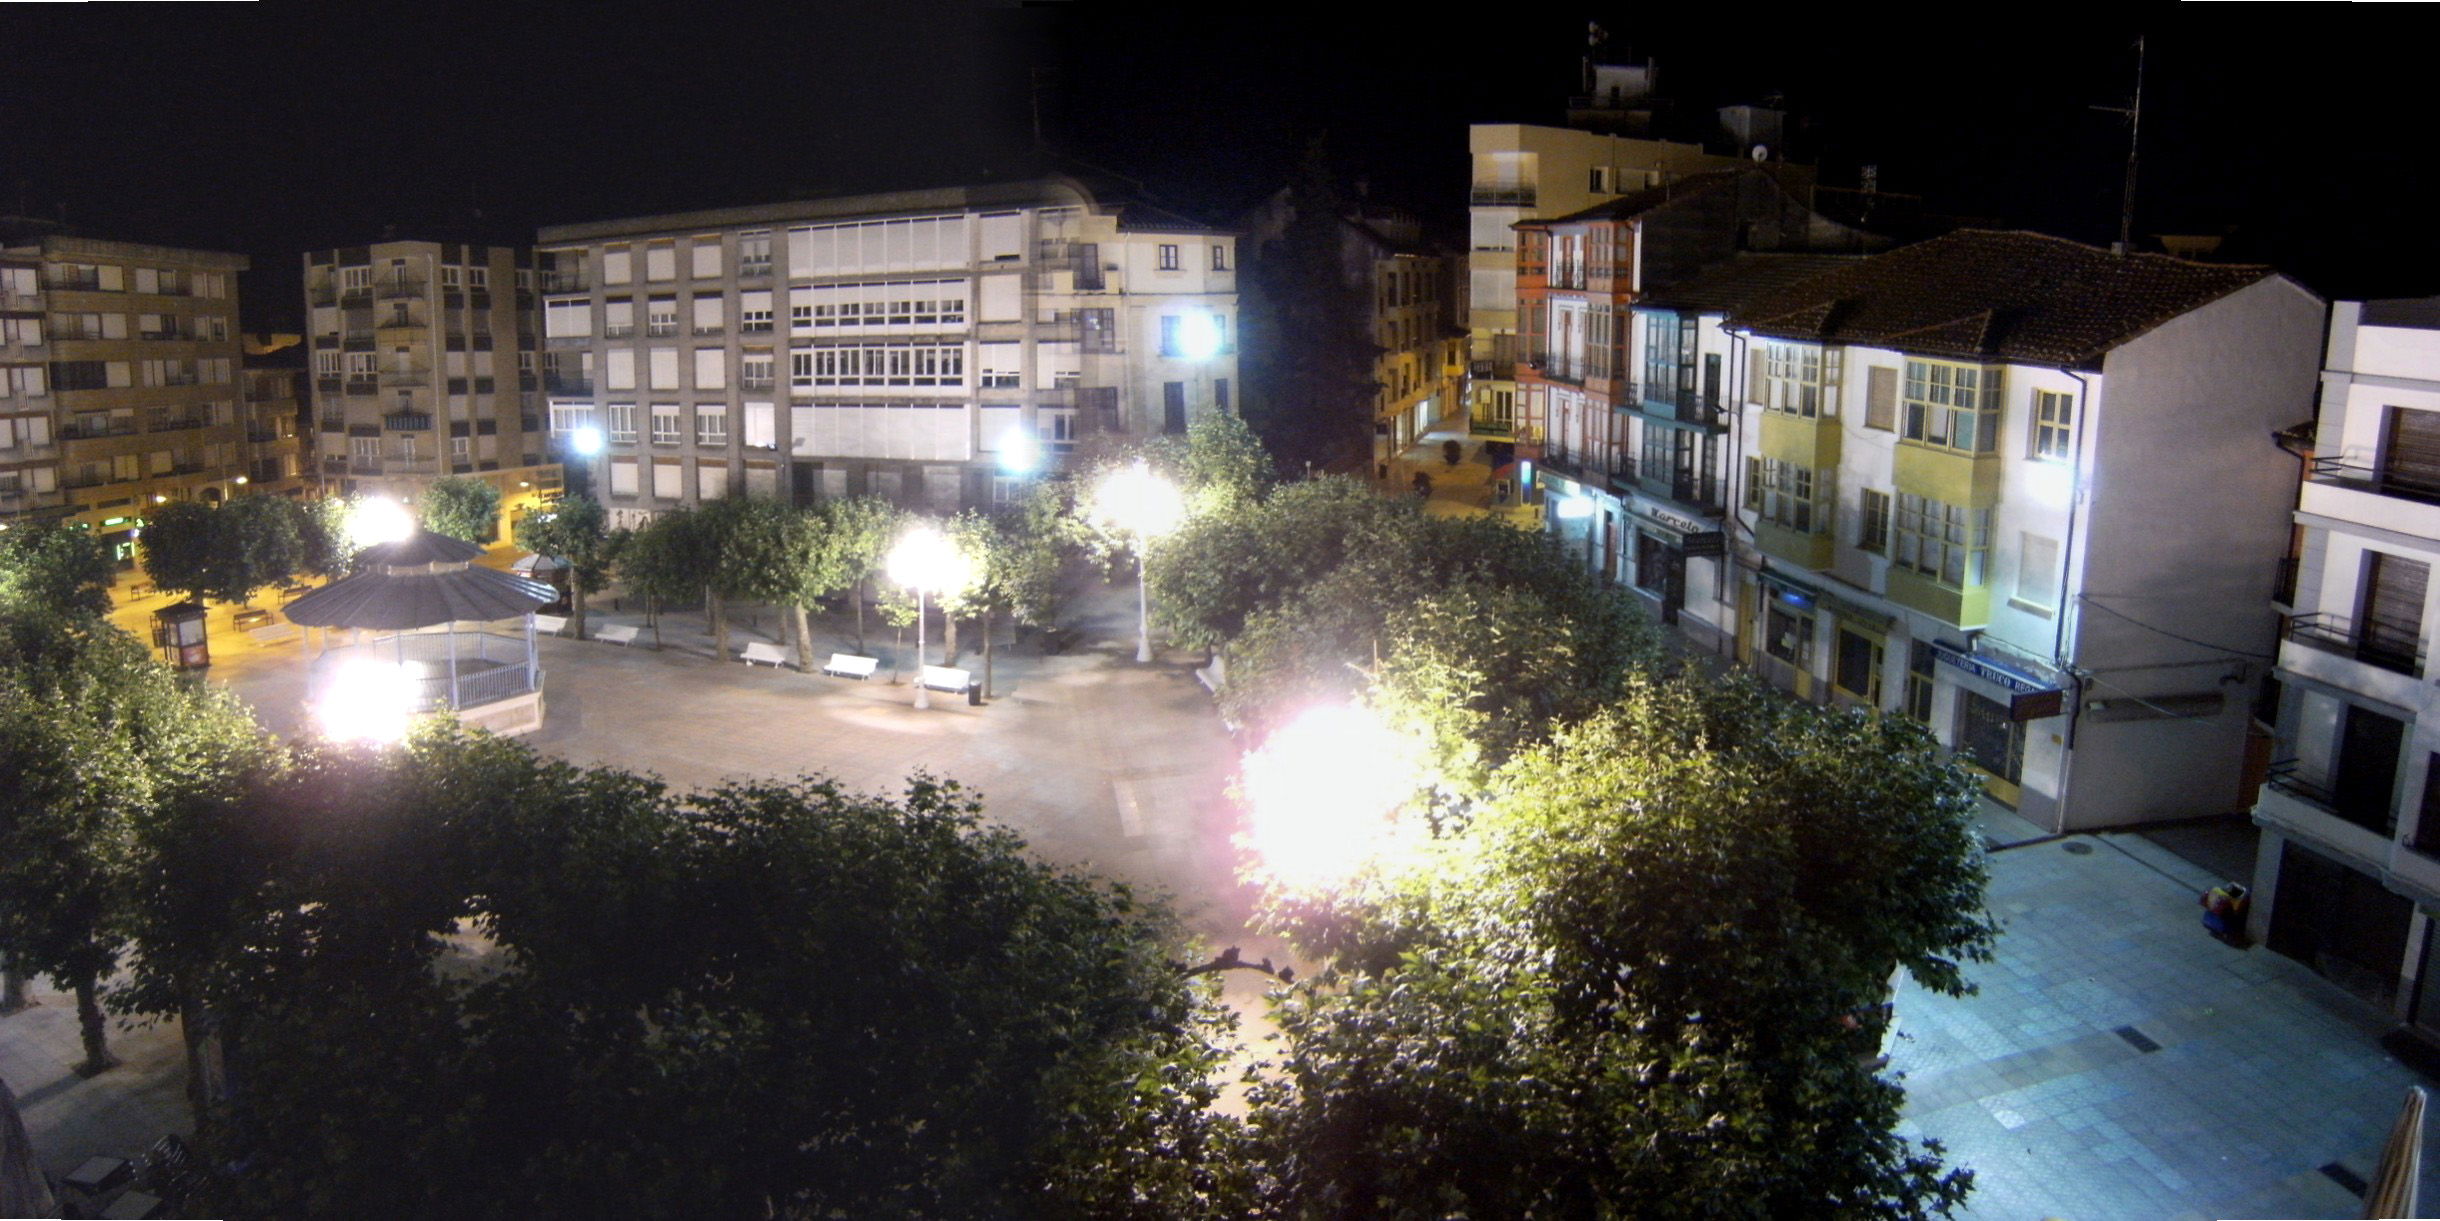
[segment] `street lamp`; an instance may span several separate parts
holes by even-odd
[[[1243,761],[1240,790],[1248,810],[1248,842],[1272,877],[1295,888],[1308,889],[1346,880],[1391,843],[1393,814],[1413,792],[1418,771],[1414,744],[1391,729],[1370,709],[1327,704],[1306,711],[1274,733]]]
[[[417,528],[415,519],[402,504],[384,497],[369,497],[357,501],[350,512],[348,525],[350,542],[358,548],[381,543],[401,541],[411,536]]]
[[[931,525],[920,525],[910,528],[895,545],[887,558],[887,571],[893,582],[915,589],[918,597],[918,673],[913,702],[917,709],[929,708],[928,689],[922,682],[921,670],[925,663],[925,592],[962,588],[970,581],[970,565],[966,557],[946,535]]]
[[[1139,647],[1136,660],[1141,664],[1151,661],[1145,567],[1149,538],[1173,530],[1185,514],[1182,496],[1175,484],[1153,471],[1140,459],[1129,466],[1111,472],[1102,479],[1094,495],[1094,516],[1108,526],[1135,535],[1139,582]]]

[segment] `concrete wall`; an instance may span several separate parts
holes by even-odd
[[[2298,465],[2270,436],[2309,412],[2321,354],[2324,305],[2295,282],[2273,276],[2163,325],[2110,353],[2086,423],[2093,461],[2085,491],[2090,503],[2077,559],[2080,602],[2069,624],[2072,657],[2112,686],[2084,698],[2223,694],[2218,712],[2110,722],[2080,714],[2065,823],[2069,829],[2218,813],[2235,808],[2251,692],[2276,648],[2277,619],[2268,602],[2272,564],[2286,549]]]

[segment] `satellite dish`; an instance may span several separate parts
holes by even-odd
[[[1749,155],[1753,161],[1759,163],[1768,161],[1770,153],[1768,146],[1760,143],[1753,145]]]

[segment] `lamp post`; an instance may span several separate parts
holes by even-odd
[[[1141,459],[1102,478],[1094,497],[1094,515],[1109,526],[1135,536],[1139,583],[1139,646],[1136,659],[1140,664],[1152,661],[1148,622],[1148,597],[1145,569],[1149,538],[1173,530],[1185,512],[1181,493],[1174,483],[1151,470]]]
[[[892,581],[914,588],[918,597],[918,675],[912,704],[919,709],[929,709],[928,689],[922,682],[921,670],[925,664],[925,593],[961,587],[967,583],[969,566],[965,557],[948,537],[931,525],[916,525],[904,533],[887,558],[887,568]]]

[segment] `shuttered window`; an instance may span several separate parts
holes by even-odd
[[[2408,673],[2417,672],[2421,627],[2430,567],[2425,563],[2375,551],[2366,553],[2359,631],[2359,657],[2366,662]]]
[[[1897,370],[1893,368],[1873,367],[1868,370],[1868,388],[1865,427],[1892,432],[1896,429]]]
[[[2402,490],[2440,496],[2440,413],[2391,406],[2389,413],[2383,473],[2383,481]]]

